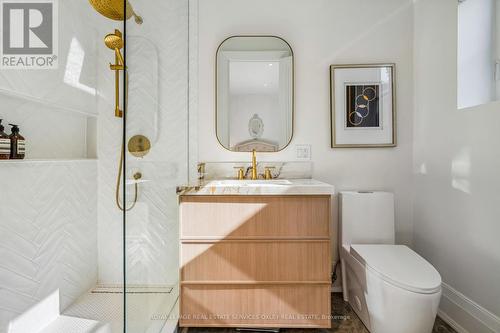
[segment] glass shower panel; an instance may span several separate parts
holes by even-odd
[[[176,187],[188,180],[188,0],[136,0],[131,3],[135,12],[143,19],[139,22],[132,19],[126,21],[126,52],[127,80],[125,125],[126,129],[126,152],[125,156],[126,196],[125,249],[126,303],[126,332],[172,332],[177,323],[178,277],[179,262],[178,217]]]
[[[122,138],[122,121],[114,116],[115,91],[114,86],[114,75],[109,66],[116,54],[104,42],[104,36],[118,29],[123,31],[124,23],[106,16],[105,5],[109,1],[55,0],[1,0],[0,30],[4,32],[0,57],[0,118],[8,135],[11,131],[8,123],[18,125],[25,142],[15,147],[25,155],[25,159],[0,159],[0,333],[55,332],[92,332],[102,329],[107,332],[123,332],[123,254],[123,214],[115,205],[115,189]],[[0,145],[0,154],[3,158],[10,145]]]

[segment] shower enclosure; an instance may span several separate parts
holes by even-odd
[[[126,0],[42,0],[36,3],[51,3],[49,7],[28,8],[34,1],[2,1],[2,29],[8,16],[10,29],[16,28],[16,18],[39,17],[51,23],[53,43],[44,43],[45,34],[30,26],[27,45],[17,45],[18,52],[8,56],[21,57],[35,40],[39,49],[51,45],[55,66],[38,68],[0,67],[0,117],[4,124],[17,124],[26,140],[26,156],[24,160],[0,160],[0,333],[94,332],[171,333],[177,324],[178,274],[178,227],[176,185],[188,182],[190,173],[189,116],[189,0],[130,0],[129,7]]]

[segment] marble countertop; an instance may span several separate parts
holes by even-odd
[[[248,180],[212,180],[193,185],[178,187],[178,194],[181,195],[335,195],[335,188],[331,185],[312,179],[275,179],[273,180],[258,180],[254,181]]]

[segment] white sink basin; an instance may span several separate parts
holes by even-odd
[[[206,186],[221,187],[251,187],[282,186],[287,186],[292,185],[291,181],[284,179],[275,179],[273,180],[218,180],[209,182]]]

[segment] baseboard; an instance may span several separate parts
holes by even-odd
[[[439,309],[438,312],[438,316],[445,322],[449,325],[458,333],[469,333],[468,331],[461,326],[454,320],[444,312],[443,311]]]
[[[442,287],[443,292],[440,307],[438,314],[441,318],[451,326],[459,333],[500,333],[500,318],[467,297],[452,287],[443,282]]]

